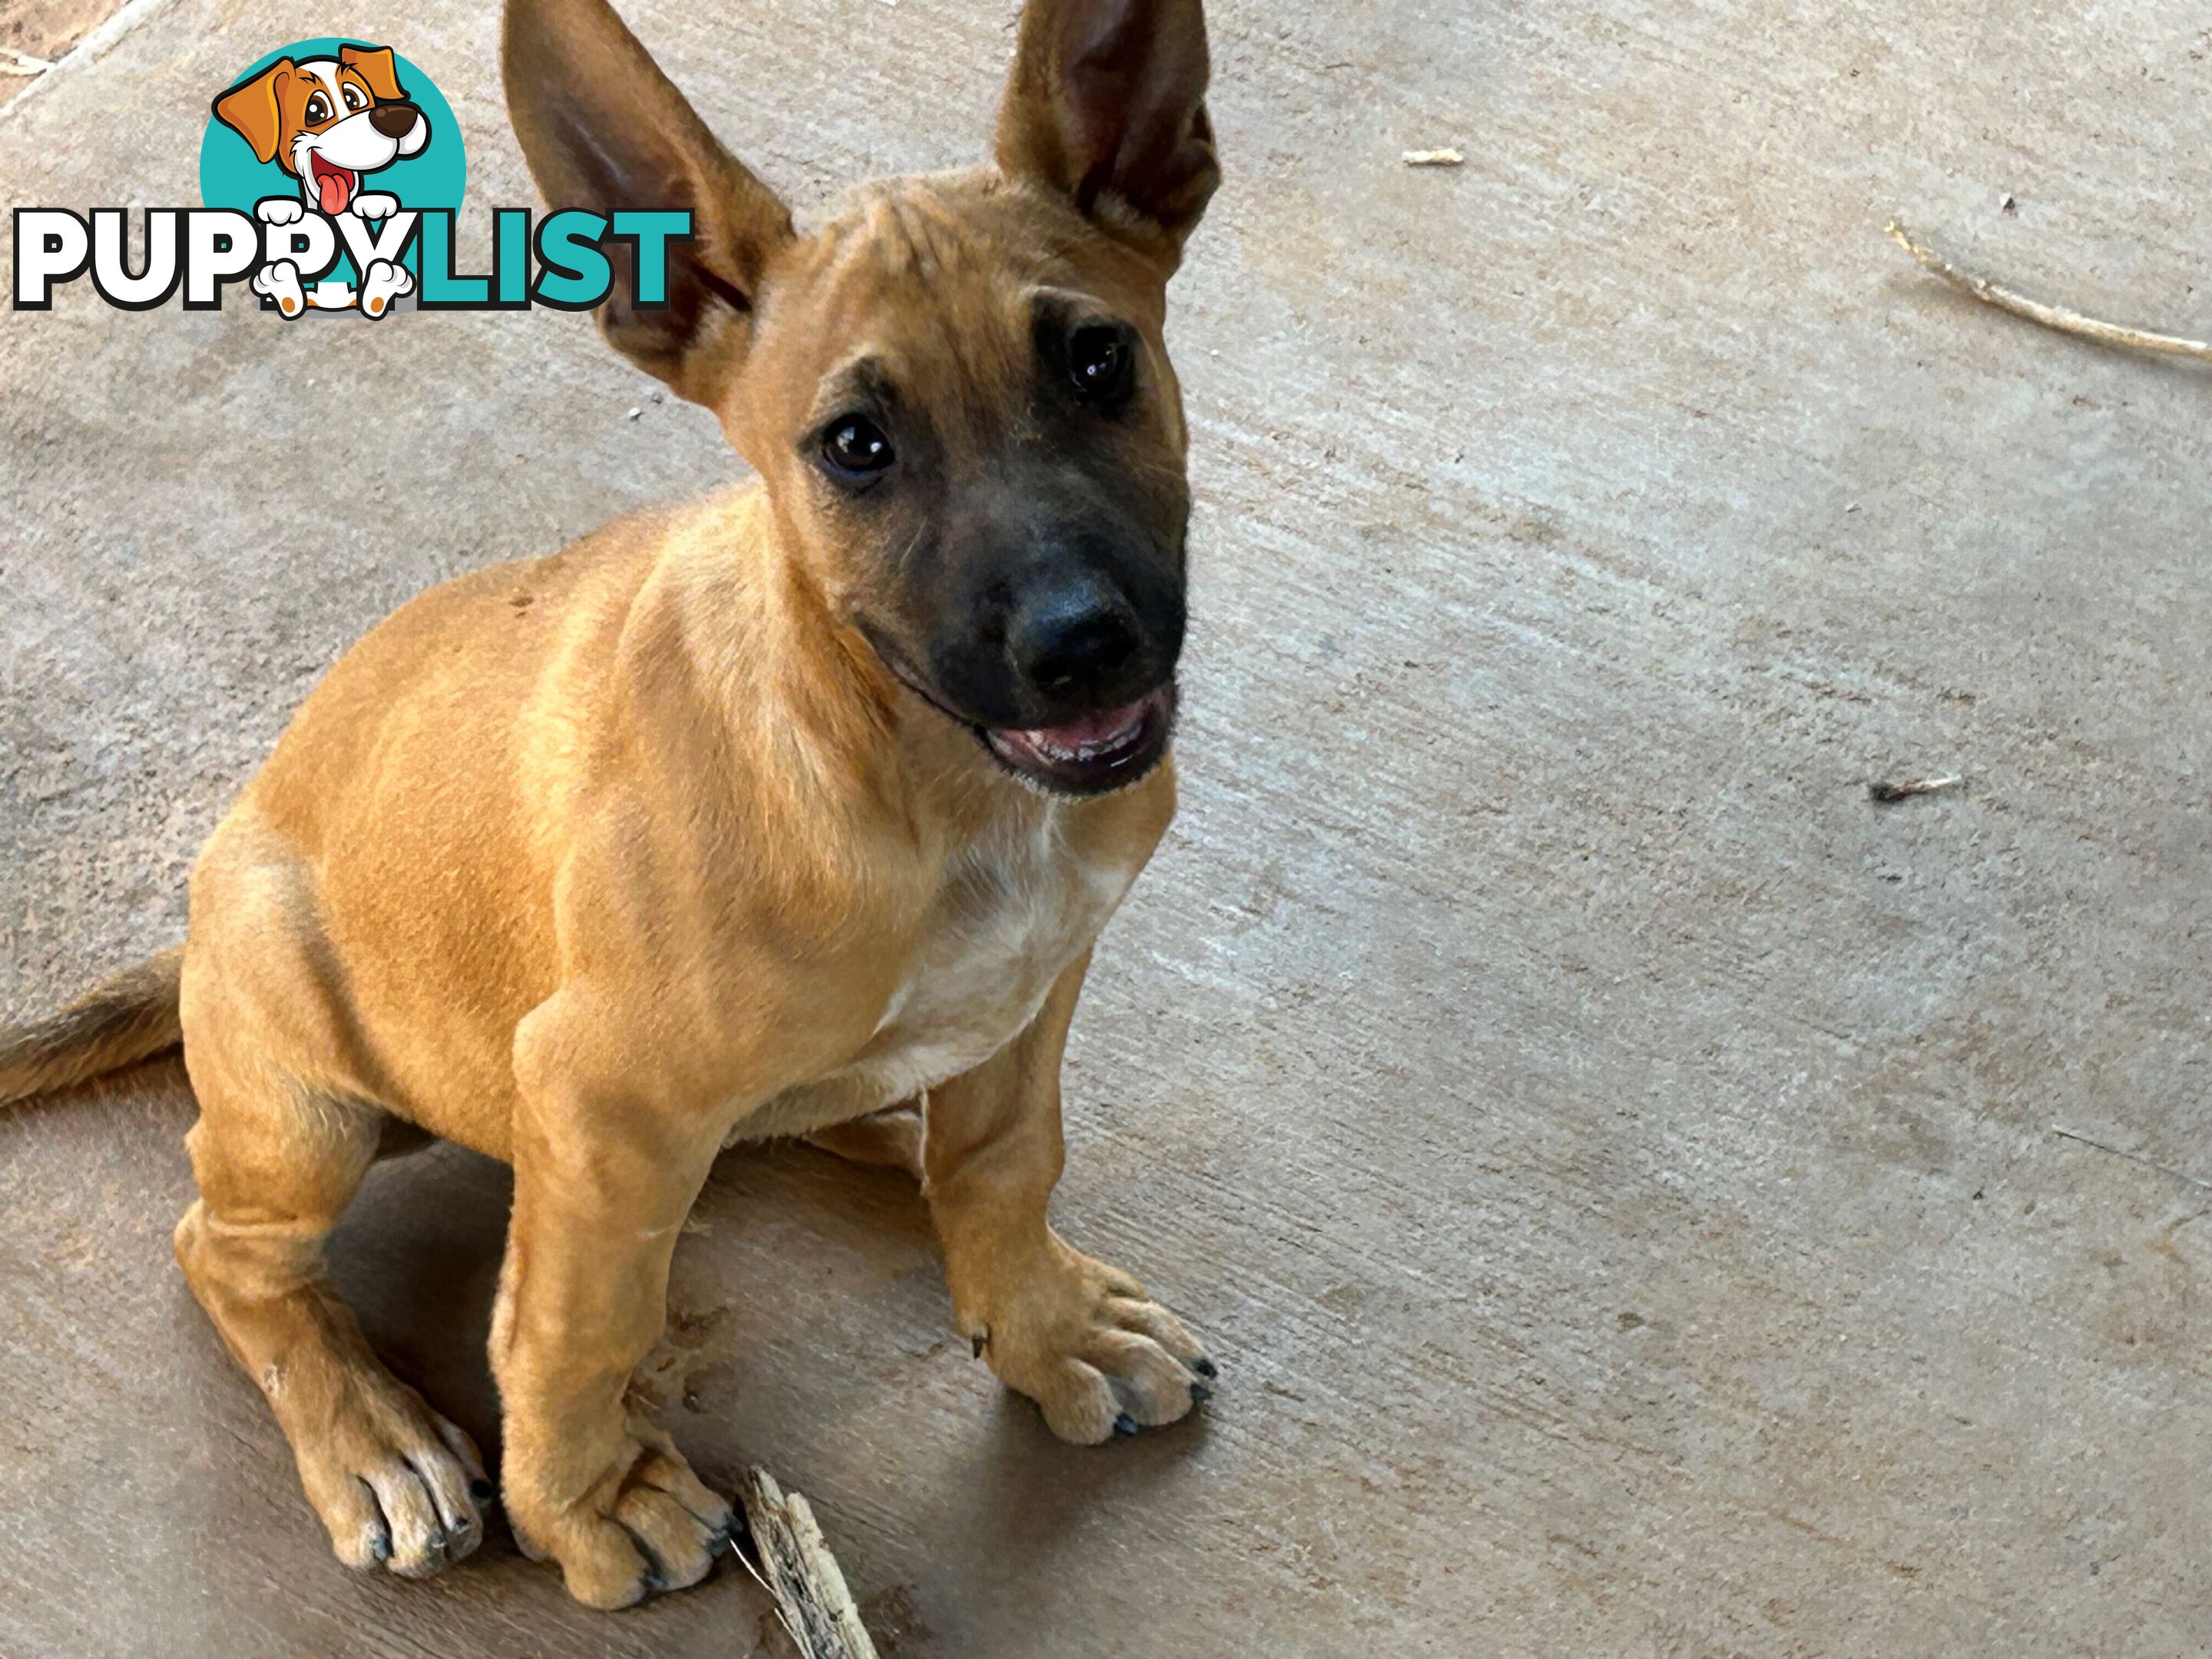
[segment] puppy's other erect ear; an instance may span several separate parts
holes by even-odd
[[[1028,0],[1021,19],[1017,52],[997,120],[994,152],[1001,172],[1064,194],[1103,229],[1162,253],[1171,266],[1219,180],[1219,172],[1205,95],[1210,70],[1201,0]]]
[[[212,103],[216,118],[239,133],[252,148],[258,161],[265,163],[276,157],[281,128],[280,93],[296,71],[293,61],[288,58],[278,60],[252,77],[223,92]]]
[[[398,101],[404,94],[397,78],[394,54],[389,48],[377,48],[346,44],[340,46],[339,58],[343,66],[352,68],[362,75],[377,101]]]
[[[599,313],[601,330],[617,349],[686,398],[712,407],[721,400],[742,363],[760,280],[775,252],[793,237],[789,212],[775,194],[728,153],[605,0],[507,0],[501,60],[510,115],[527,163],[550,208],[582,208],[607,216],[622,210],[690,210],[693,240],[668,245],[667,304],[647,309],[637,304],[634,250],[612,239],[603,246],[615,270],[614,289]]]

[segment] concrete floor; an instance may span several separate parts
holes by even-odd
[[[2026,283],[2126,319],[2205,330],[2212,31],[2179,0],[2025,8],[1967,0],[1594,0],[1588,5],[1218,0],[1216,112],[1231,179],[1178,285],[1175,336],[1194,420],[1199,574],[1181,821],[1104,946],[1077,1030],[1064,1229],[1141,1272],[1212,1338],[1227,1382],[1205,1422],[1097,1452],[1061,1448],[951,1339],[938,1264],[910,1188],[797,1149],[731,1155],[677,1261],[678,1330],[652,1371],[675,1431],[708,1472],[757,1458],[814,1498],[854,1586],[898,1656],[2181,1654],[2208,1650],[2211,1085],[2207,377],[2045,335],[1941,289],[1881,239],[1893,209]],[[287,327],[247,310],[123,315],[71,290],[52,314],[0,313],[0,1012],[28,1012],[179,933],[186,861],[316,676],[400,599],[454,571],[544,550],[636,503],[694,492],[736,470],[704,415],[660,403],[574,319],[551,313]],[[354,1581],[332,1564],[259,1398],[230,1365],[167,1261],[191,1107],[172,1073],[0,1123],[0,1650],[13,1656],[766,1653],[760,1596],[737,1577],[617,1619],[581,1612],[504,1543],[431,1586]],[[732,145],[805,206],[854,177],[979,153],[1010,9],[927,0],[628,0],[637,27]],[[0,111],[0,194],[11,203],[191,202],[206,100],[247,60],[311,27],[392,42],[434,75],[467,126],[476,209],[530,199],[497,100],[489,3],[368,0],[313,19],[270,0],[136,0],[122,27]],[[441,1151],[381,1170],[343,1238],[342,1267],[395,1359],[479,1433],[490,1425],[479,1346],[504,1211],[500,1171]],[[1961,792],[1877,808],[1868,778],[1957,770]],[[1449,143],[1463,170],[1408,171],[1400,151]]]

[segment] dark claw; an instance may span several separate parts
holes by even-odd
[[[1213,1398],[1213,1390],[1203,1382],[1194,1382],[1190,1385],[1190,1395],[1194,1403],[1203,1404]]]
[[[667,1582],[662,1561],[643,1537],[617,1519],[616,1524],[622,1527],[642,1559],[643,1568],[641,1581],[645,1594],[641,1601],[667,1589]]]
[[[1134,1436],[1139,1431],[1139,1425],[1133,1418],[1124,1412],[1118,1415],[1114,1425],[1115,1433],[1122,1436]]]
[[[971,1336],[972,1358],[981,1358],[988,1340],[988,1329]]]
[[[1209,1358],[1200,1357],[1191,1363],[1190,1368],[1201,1376],[1210,1379],[1217,1378],[1218,1373],[1217,1365]]]

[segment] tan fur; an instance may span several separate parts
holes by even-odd
[[[171,950],[114,976],[69,1007],[41,1021],[0,1031],[0,1104],[70,1087],[164,1053],[181,1041],[177,996],[182,950]]]
[[[1149,199],[1142,171],[1111,180],[1112,212],[1093,215],[1061,176],[1080,144],[1054,137],[1053,173],[991,169],[874,186],[807,237],[707,133],[599,0],[511,6],[506,52],[518,131],[548,191],[606,189],[600,149],[564,148],[580,122],[676,147],[647,167],[697,191],[703,234],[669,317],[611,307],[604,325],[617,346],[714,409],[761,482],[684,508],[623,519],[552,557],[469,575],[413,600],[363,639],[313,693],[208,844],[193,873],[178,1011],[200,1118],[189,1139],[201,1196],[178,1226],[177,1253],[196,1293],[279,1418],[341,1559],[421,1575],[469,1552],[481,1536],[482,1467],[468,1438],[383,1369],[322,1270],[321,1243],[396,1120],[513,1163],[516,1189],[490,1346],[504,1413],[503,1498],[523,1547],[557,1560],[579,1599],[608,1607],[705,1576],[731,1518],[662,1433],[624,1404],[632,1370],[659,1334],[672,1249],[714,1157],[732,1139],[816,1131],[840,1151],[920,1170],[943,1239],[958,1327],[1064,1437],[1088,1443],[1188,1413],[1212,1370],[1194,1339],[1126,1275],[1070,1249],[1044,1218],[1060,1164],[1059,1060],[1093,941],[1161,837],[1175,807],[1171,769],[1104,797],[1047,798],[1003,773],[967,732],[895,679],[850,619],[877,580],[854,507],[826,496],[798,443],[843,365],[868,352],[932,411],[951,469],[981,467],[1029,433],[1034,296],[1072,292],[1138,329],[1158,397],[1100,435],[1127,477],[1180,481],[1186,433],[1160,335],[1165,282],[1195,209],[1187,145],[1143,235],[1117,229]],[[0,1079],[75,1077],[163,1033],[141,1016],[77,1015],[51,1055],[23,1049]],[[1204,136],[1202,31],[1175,117]],[[1029,64],[1000,129],[1005,152],[1036,88],[1053,70]],[[1188,52],[1197,9],[1187,0],[1171,32]],[[1146,9],[1037,0],[1045,13]]]

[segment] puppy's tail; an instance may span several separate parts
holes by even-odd
[[[179,994],[182,949],[179,946],[114,976],[64,1010],[44,1019],[18,1027],[0,1027],[0,1105],[84,1082],[155,1056],[181,1042]]]

